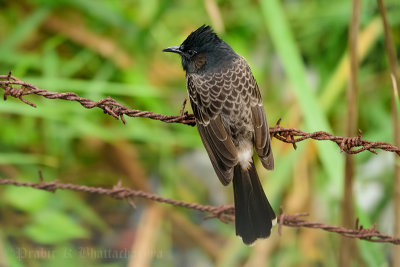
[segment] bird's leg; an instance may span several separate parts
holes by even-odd
[[[185,98],[182,104],[182,107],[180,111],[180,115],[181,117],[184,116],[184,111],[187,101],[187,99]]]

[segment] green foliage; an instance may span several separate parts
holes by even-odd
[[[33,214],[32,221],[27,227],[23,229],[23,230],[27,237],[40,244],[54,244],[67,241],[71,239],[80,238],[86,238],[89,236],[89,232],[74,221],[70,217],[65,214],[60,212],[50,211],[42,211]]]
[[[25,211],[25,212],[33,214],[43,209],[49,201],[51,197],[51,193],[43,191],[33,190],[28,189],[30,188],[23,188],[11,187],[7,188],[3,196],[5,201],[11,206],[19,210]]]
[[[61,92],[72,92],[97,101],[109,95],[130,108],[152,111],[168,115],[177,115],[186,96],[185,78],[178,58],[161,52],[164,47],[180,44],[188,34],[202,24],[211,24],[225,41],[248,60],[262,93],[270,127],[281,117],[283,126],[300,128],[309,131],[324,130],[344,136],[346,120],[346,89],[349,75],[347,45],[348,28],[351,12],[351,1],[280,1],[276,0],[260,1],[197,1],[137,0],[131,1],[53,0],[21,0],[17,1],[3,1],[0,16],[0,74],[6,74],[11,70],[14,76],[47,90]],[[206,265],[234,266],[263,259],[271,265],[337,266],[338,236],[320,231],[309,231],[284,228],[280,237],[275,229],[264,247],[245,247],[234,235],[233,225],[213,220],[203,221],[203,214],[181,209],[165,210],[163,205],[155,204],[163,211],[158,228],[146,232],[146,226],[155,222],[145,216],[149,205],[136,200],[137,209],[133,210],[127,203],[100,196],[64,191],[52,193],[3,185],[0,189],[0,255],[5,255],[9,266],[100,266],[125,265],[144,255],[111,258],[82,255],[82,248],[136,252],[141,243],[134,242],[140,234],[157,232],[155,239],[144,243],[154,265],[185,265],[188,261]],[[35,96],[26,96],[28,100],[38,105],[35,109],[11,98],[0,104],[0,177],[36,182],[38,170],[42,170],[46,181],[57,179],[61,182],[95,186],[111,187],[121,180],[124,186],[152,191],[166,197],[192,202],[215,205],[229,204],[232,200],[231,188],[220,185],[212,170],[195,128],[138,118],[126,118],[127,126],[96,109],[85,110],[79,103],[61,100],[50,100]],[[336,145],[329,142],[303,141],[295,151],[290,145],[272,141],[276,164],[273,173],[257,167],[267,195],[277,212],[281,206],[286,213],[309,212],[312,220],[340,225],[340,205],[343,180],[343,156]],[[392,142],[390,110],[391,84],[384,48],[382,28],[375,0],[362,1],[360,37],[359,100],[359,126],[365,139]],[[366,228],[376,222],[381,233],[391,233],[391,216],[392,164],[386,151],[376,155],[365,152],[354,156],[356,163],[355,195],[357,215]],[[360,257],[367,266],[384,266],[390,251],[390,246],[359,241]],[[386,0],[388,16],[397,50],[400,46],[400,5],[398,0]],[[18,249],[33,252],[42,248],[50,250],[53,257],[18,257]],[[209,2],[218,7],[210,13]]]

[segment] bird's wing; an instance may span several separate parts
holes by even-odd
[[[217,75],[187,76],[187,83],[191,104],[196,120],[197,127],[203,143],[218,177],[223,185],[229,184],[233,177],[233,168],[237,163],[237,151],[235,146],[223,123],[221,116],[225,104],[228,91],[222,76],[219,72]]]
[[[251,77],[247,91],[248,96],[249,94],[252,117],[254,129],[254,145],[257,153],[263,165],[267,169],[272,170],[274,167],[274,160],[271,148],[271,141],[269,133],[269,129],[266,116],[258,86],[251,72],[250,68],[244,58],[241,58],[241,63],[246,70],[247,75]]]

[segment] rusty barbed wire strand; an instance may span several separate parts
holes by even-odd
[[[120,119],[125,125],[124,115],[131,117],[143,117],[170,123],[179,123],[194,126],[195,124],[194,115],[183,112],[186,102],[184,102],[179,116],[167,116],[162,114],[158,114],[150,111],[145,111],[127,108],[119,103],[111,97],[107,97],[97,102],[89,99],[80,97],[75,93],[69,92],[65,93],[51,92],[20,80],[9,73],[8,75],[0,75],[0,86],[4,91],[4,99],[6,100],[8,95],[19,99],[23,102],[33,107],[37,106],[24,98],[24,96],[32,94],[39,95],[51,99],[61,99],[79,102],[84,107],[90,109],[96,107],[102,109],[105,113],[110,115],[117,119]],[[347,137],[335,136],[329,133],[323,131],[319,131],[311,133],[307,133],[295,128],[285,128],[280,126],[280,119],[275,126],[269,128],[271,136],[283,142],[292,144],[296,150],[296,143],[309,139],[320,140],[329,140],[335,142],[340,148],[340,150],[350,154],[356,154],[366,150],[376,154],[377,149],[393,152],[400,156],[400,148],[385,142],[375,142],[362,139],[360,130],[359,136],[355,137]]]
[[[120,200],[127,200],[131,205],[135,207],[135,205],[132,198],[136,197],[186,208],[209,213],[205,218],[216,218],[226,223],[234,221],[234,205],[216,206],[204,205],[193,203],[189,203],[162,197],[155,194],[133,189],[122,187],[120,182],[111,189],[99,187],[93,187],[81,185],[59,183],[56,181],[48,182],[44,182],[41,174],[39,183],[17,181],[10,179],[6,179],[0,178],[0,185],[10,185],[22,187],[28,187],[45,190],[50,192],[54,192],[59,189],[78,191],[92,194],[105,195]],[[282,225],[290,227],[303,227],[317,229],[339,234],[347,237],[360,239],[372,242],[389,243],[396,245],[400,245],[400,239],[392,236],[381,234],[374,225],[370,228],[363,228],[356,219],[355,229],[350,229],[317,222],[310,222],[299,218],[309,215],[305,213],[291,214],[282,213],[278,218],[278,232],[281,234]]]
[[[186,113],[181,116],[168,116],[161,114],[154,113],[154,112],[130,109],[122,105],[112,98],[108,97],[98,101],[97,102],[86,98],[80,97],[75,93],[71,92],[62,93],[54,92],[39,88],[33,85],[23,81],[22,81],[10,74],[8,75],[0,75],[0,79],[4,79],[0,83],[0,87],[4,89],[4,101],[9,96],[20,99],[23,102],[33,107],[37,107],[35,104],[23,98],[23,96],[33,94],[41,96],[50,99],[61,99],[79,102],[84,107],[88,109],[96,107],[102,109],[105,113],[110,115],[117,119],[120,119],[125,124],[126,122],[123,116],[124,115],[131,117],[143,117],[170,123],[176,122],[193,126],[195,125],[194,116]],[[14,86],[16,85],[21,87],[19,88]]]

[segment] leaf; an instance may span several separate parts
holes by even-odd
[[[86,238],[90,236],[89,232],[75,221],[63,213],[58,212],[54,211],[45,211],[34,214],[33,222],[22,230],[29,238],[38,243],[45,244],[52,244],[64,242],[72,239],[81,238]]]
[[[30,188],[14,187],[8,187],[4,194],[4,198],[6,202],[15,208],[24,211],[28,213],[34,213],[42,209],[47,205],[52,197],[52,193],[41,190],[38,190]]]

